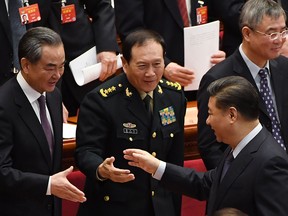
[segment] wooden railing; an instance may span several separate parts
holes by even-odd
[[[184,135],[184,146],[185,144],[184,156],[185,160],[196,159],[200,158],[200,155],[198,150],[197,141],[197,103],[194,101],[190,101],[192,102],[188,102],[187,107],[185,120]],[[62,158],[63,169],[68,167],[72,165],[75,167],[74,156],[74,151],[76,143],[76,139],[64,139],[63,142],[63,160]],[[68,121],[71,123],[77,123],[77,117],[70,117]]]

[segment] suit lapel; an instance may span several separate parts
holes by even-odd
[[[211,202],[211,205],[210,210],[212,211],[216,209],[220,206],[222,200],[224,200],[224,196],[230,191],[233,186],[233,184],[241,174],[241,173],[245,172],[245,170],[253,160],[253,155],[257,152],[259,148],[266,136],[267,135],[264,134],[269,132],[264,128],[262,128],[262,130],[244,147],[234,160],[226,174],[221,183],[220,184],[220,180],[222,169],[224,165],[224,161],[225,157],[221,162],[219,169],[220,168],[217,172],[213,194],[218,194],[214,196],[213,202]],[[225,156],[230,152],[231,148],[227,148],[225,152]]]
[[[127,84],[125,92],[126,96],[127,97],[124,97],[127,102],[127,109],[130,111],[131,115],[135,116],[135,118],[139,119],[146,127],[150,127],[150,123],[148,120],[148,115],[143,102],[138,92],[132,85],[128,83],[127,78],[126,79]]]
[[[283,89],[286,89],[286,86],[284,86],[285,82],[282,81],[288,79],[284,77],[282,73],[284,72],[278,69],[277,71],[278,64],[279,63],[274,60],[271,60],[269,61],[270,65],[271,81],[271,85],[273,89],[275,97],[278,115],[279,115],[280,123],[284,112],[287,112],[287,110],[283,110],[283,104],[288,101],[284,101],[282,100],[286,97],[281,97],[279,96],[283,95]]]
[[[177,0],[163,0],[173,17],[181,29],[182,27],[183,29],[183,23],[182,18],[180,12],[178,8]]]
[[[238,49],[233,55],[235,55],[234,61],[233,64],[233,69],[237,75],[238,73],[240,77],[241,76],[247,79],[256,89],[258,93],[260,99],[259,103],[259,107],[262,112],[269,118],[265,104],[260,95],[259,89],[258,88],[253,77],[252,76],[250,71],[248,67],[242,57]]]
[[[19,114],[23,121],[27,126],[30,130],[32,135],[34,136],[38,143],[43,153],[44,158],[46,161],[50,169],[51,167],[51,159],[49,150],[47,140],[41,125],[32,107],[24,93],[16,80],[15,78],[14,81],[15,86],[14,86],[16,94],[14,95],[16,104],[19,108]]]
[[[58,133],[63,131],[62,122],[62,116],[61,107],[59,107],[59,102],[57,101],[55,96],[54,93],[46,93],[47,102],[47,106],[49,110],[50,115],[54,134],[54,144],[53,157],[53,161],[59,161],[61,157],[62,151],[61,152],[62,146],[61,144],[59,147],[59,143],[62,143],[63,138],[62,133]],[[59,148],[61,148],[60,150],[59,152]]]

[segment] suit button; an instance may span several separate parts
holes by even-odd
[[[152,152],[152,156],[155,157],[156,157],[157,153],[156,155],[156,152]]]
[[[172,133],[170,133],[170,137],[173,138],[174,136],[174,134]]]
[[[152,134],[152,138],[156,138],[157,135],[156,132],[153,132]]]
[[[104,196],[104,201],[109,201],[110,199],[110,197],[108,196]]]
[[[155,194],[155,193],[153,190],[152,193],[151,192],[152,198]]]
[[[129,137],[129,141],[131,141],[132,143],[133,139],[132,137],[131,137]]]

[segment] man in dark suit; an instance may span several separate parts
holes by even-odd
[[[1,124],[0,137],[0,203],[1,215],[6,216],[24,215],[35,216],[61,216],[61,202],[60,198],[81,202],[85,201],[84,193],[68,182],[66,176],[73,171],[73,166],[61,173],[62,141],[62,116],[61,95],[55,86],[63,73],[65,60],[64,48],[60,36],[48,28],[39,27],[27,31],[20,41],[19,48],[19,60],[21,64],[21,71],[16,77],[12,78],[0,87],[0,120]],[[46,107],[44,111],[48,117],[45,122],[42,118],[41,109],[37,100],[43,94],[46,98]],[[48,120],[48,126],[46,131],[42,125]],[[45,136],[48,129],[51,135]]]
[[[174,82],[179,82],[182,86],[186,86],[191,83],[194,78],[195,71],[184,67],[184,32],[183,30],[184,26],[180,11],[178,7],[177,0],[116,0],[115,5],[116,27],[122,41],[126,37],[128,33],[138,28],[145,28],[153,30],[159,33],[164,39],[167,45],[165,64],[166,65],[164,73],[165,78]],[[196,10],[201,7],[201,4],[196,1],[191,1],[191,5],[188,11],[190,16],[190,25],[197,25]],[[225,53],[218,51],[220,52],[212,56],[211,61],[213,64],[225,59]],[[196,94],[188,98],[196,100]],[[207,1],[203,1],[205,6]],[[196,50],[191,52],[197,52]]]
[[[207,215],[212,216],[216,210],[227,208],[235,208],[251,216],[261,215],[262,216],[283,216],[287,215],[288,211],[287,201],[288,197],[288,189],[287,185],[288,177],[288,157],[281,147],[277,143],[268,130],[260,124],[258,117],[259,116],[258,93],[252,84],[244,78],[239,76],[231,76],[222,78],[211,83],[207,90],[210,94],[209,105],[209,115],[207,119],[207,124],[214,130],[217,140],[228,144],[229,146],[225,152],[218,167],[204,173],[197,172],[193,169],[185,168],[161,161],[145,151],[137,149],[128,149],[124,151],[126,159],[130,161],[129,164],[136,167],[140,167],[160,181],[161,185],[175,192],[179,192],[192,197],[202,200],[208,200],[207,205]]]
[[[234,52],[239,46],[241,44],[242,38],[241,32],[239,28],[239,19],[241,11],[243,6],[247,0],[215,0],[211,1],[211,7],[213,8],[214,16],[220,20],[221,20],[224,26],[224,32],[222,44],[221,48],[226,54],[228,56],[232,55]],[[287,14],[288,14],[288,1],[284,0],[275,0],[275,1],[280,3]]]
[[[158,33],[147,30],[138,30],[128,35],[123,44],[123,63],[124,73],[106,82],[88,94],[81,105],[78,119],[76,139],[77,143],[75,153],[76,163],[79,168],[86,176],[85,193],[88,201],[80,205],[78,215],[101,215],[112,216],[116,215],[139,216],[163,216],[180,216],[181,202],[181,196],[165,190],[148,174],[138,169],[129,169],[127,162],[123,157],[123,150],[129,147],[136,147],[149,151],[156,157],[174,164],[183,166],[184,144],[184,118],[186,107],[186,101],[180,85],[163,79],[165,46],[163,39]],[[144,101],[147,106],[145,110]]]
[[[9,79],[14,76],[12,61],[13,63],[13,58],[12,37],[7,11],[5,0],[0,0],[0,45],[1,49],[0,56],[0,69],[1,67],[0,74],[0,86]]]
[[[114,23],[114,12],[109,0],[66,0],[63,6],[60,1],[34,0],[29,0],[30,5],[37,3],[40,11],[41,20],[27,25],[27,29],[38,26],[43,26],[48,27],[60,34],[65,47],[66,59],[65,72],[62,78],[62,83],[59,83],[63,97],[63,101],[68,110],[70,115],[76,115],[81,102],[87,92],[89,92],[102,82],[106,80],[116,72],[116,54],[119,50],[116,38],[116,31]],[[99,80],[94,81],[83,86],[78,86],[75,81],[69,66],[69,62],[88,50],[94,46],[96,46],[97,54],[97,60],[103,64]],[[76,14],[75,21],[62,24],[61,21],[61,7],[70,5],[74,5]],[[10,49],[7,49],[6,59],[9,57],[10,61],[3,61],[5,68],[9,68],[10,72],[11,62],[11,50],[10,43],[6,43],[4,47],[8,45]],[[0,16],[4,16],[8,23],[6,34],[11,35],[7,13],[7,11],[3,11],[6,13],[1,13]],[[4,5],[4,0],[0,0],[1,4]],[[19,22],[21,22],[19,14]]]
[[[268,83],[271,90],[274,107],[276,111],[277,119],[281,126],[281,136],[287,146],[288,140],[288,114],[286,111],[288,108],[288,91],[285,91],[288,81],[288,77],[286,72],[288,67],[288,59],[280,55],[281,49],[286,39],[287,34],[285,20],[286,16],[284,11],[278,4],[271,0],[263,1],[252,0],[246,3],[241,13],[240,26],[242,30],[243,39],[242,44],[229,58],[211,68],[203,77],[200,83],[197,99],[198,103],[198,144],[201,155],[207,169],[215,168],[220,160],[227,145],[217,142],[213,131],[206,125],[207,113],[207,107],[209,96],[206,90],[208,85],[213,81],[222,77],[234,75],[245,77],[248,80],[258,89],[260,88],[260,76],[258,73],[261,68],[265,68],[269,69]],[[272,133],[272,121],[269,117],[266,106],[259,92],[260,102],[259,106],[260,110],[260,122]],[[274,12],[270,16],[270,11]],[[256,17],[260,21],[256,22]],[[251,11],[247,10],[248,7]]]

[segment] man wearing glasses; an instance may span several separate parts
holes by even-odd
[[[260,101],[259,110],[260,108],[260,123],[264,126],[271,132],[278,143],[285,152],[288,142],[288,91],[284,89],[288,87],[288,58],[281,56],[281,49],[286,40],[288,33],[286,25],[286,14],[280,5],[271,0],[264,1],[262,0],[251,0],[246,2],[242,10],[240,18],[240,28],[242,35],[242,43],[239,48],[229,57],[221,63],[216,65],[210,69],[202,79],[200,85],[198,93],[198,142],[200,153],[208,170],[216,167],[227,145],[217,142],[213,131],[206,123],[208,112],[207,107],[209,96],[206,90],[208,85],[215,80],[224,77],[234,75],[242,76],[252,83],[258,90]]]

